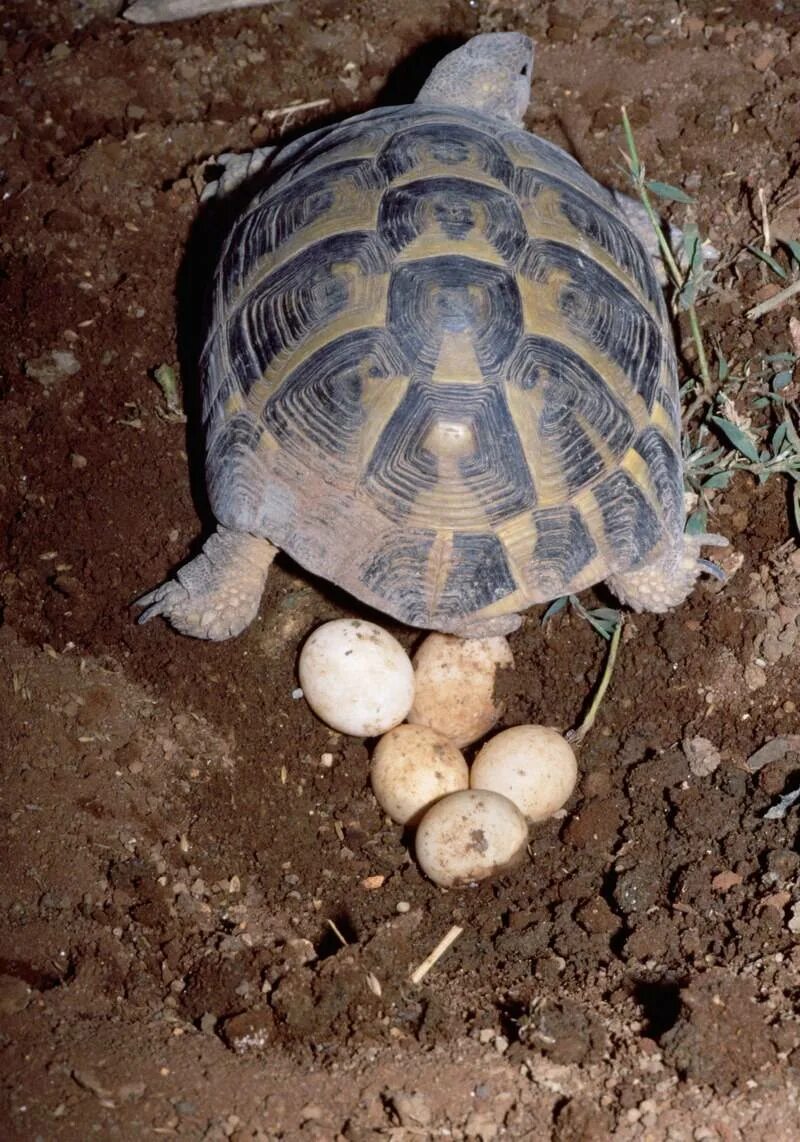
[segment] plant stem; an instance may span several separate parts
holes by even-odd
[[[623,617],[621,613],[610,642],[605,666],[597,690],[586,715],[579,726],[567,734],[567,739],[574,745],[580,745],[593,725],[611,679],[614,670],[623,624]]]
[[[641,201],[656,234],[663,259],[675,290],[678,294],[685,284],[686,278],[679,268],[645,184],[644,169],[639,159],[632,130],[624,105],[621,109],[624,132],[629,153],[629,164],[633,181]],[[703,387],[706,394],[711,394],[712,384],[708,362],[696,309],[692,302],[687,308],[693,340],[695,344]]]
[[[705,394],[710,395],[712,391],[712,382],[698,317],[694,303],[688,307],[688,313],[692,334],[698,357],[698,361]]]

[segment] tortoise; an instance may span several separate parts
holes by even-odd
[[[270,179],[234,224],[216,273],[210,328],[203,353],[207,488],[218,525],[198,556],[140,601],[142,622],[163,614],[179,632],[221,640],[242,632],[255,617],[271,564],[280,547],[303,567],[405,624],[474,638],[516,630],[524,609],[605,581],[619,600],[636,610],[664,611],[684,601],[701,571],[715,568],[699,556],[702,544],[725,544],[720,536],[685,533],[676,355],[651,243],[647,249],[638,204],[605,190],[563,149],[523,130],[532,77],[533,43],[521,33],[478,34],[436,65],[412,105],[375,109],[291,143],[270,165]]]

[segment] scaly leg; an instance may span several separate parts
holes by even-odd
[[[691,592],[700,573],[704,571],[724,579],[724,572],[713,563],[700,557],[701,546],[728,547],[728,540],[717,534],[706,533],[698,534],[684,533],[672,547],[658,559],[645,564],[637,569],[609,577],[607,586],[620,601],[634,610],[662,613],[682,603]]]
[[[180,632],[195,637],[213,640],[223,640],[241,633],[256,616],[269,570],[279,549],[264,539],[219,526],[206,542],[200,555],[178,570],[176,577],[138,599],[135,604],[146,608],[137,621],[143,623],[161,614]]]

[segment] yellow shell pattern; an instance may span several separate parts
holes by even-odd
[[[218,273],[212,328],[206,348],[205,406],[208,481],[212,507],[221,524],[265,536],[310,570],[407,623],[443,630],[461,626],[465,617],[513,613],[641,565],[679,535],[683,525],[676,368],[663,300],[647,254],[603,189],[558,147],[473,112],[413,106],[372,112],[292,148],[277,179],[257,197],[231,233]]]

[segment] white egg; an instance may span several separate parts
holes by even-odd
[[[519,725],[498,733],[481,748],[472,766],[470,777],[470,788],[496,791],[511,799],[532,823],[552,816],[570,797],[575,787],[578,772],[575,754],[570,745],[556,730],[540,725]]]
[[[396,726],[380,739],[373,754],[370,775],[373,792],[384,811],[395,821],[401,824],[415,824],[430,806],[445,795],[469,787],[469,771],[463,755],[448,739],[428,727],[405,724]]]
[[[411,706],[414,695],[414,675],[410,659],[398,641],[376,624],[354,619],[343,619],[326,623],[317,628],[305,642],[299,658],[298,671],[303,694],[314,713],[326,724],[343,733],[356,736],[369,737],[382,734],[404,720]]]
[[[408,717],[410,722],[429,726],[441,733],[461,748],[480,738],[494,726],[502,714],[502,707],[494,702],[494,686],[498,667],[513,667],[513,657],[507,640],[503,637],[464,639],[449,635],[433,634],[425,639],[414,656],[416,688],[414,703]]]
[[[424,873],[437,884],[446,887],[469,884],[496,875],[516,865],[525,854],[528,837],[528,828],[524,816],[510,800],[500,794],[489,791],[471,789],[453,793],[436,802],[423,816],[416,833],[415,848],[417,859]]]

